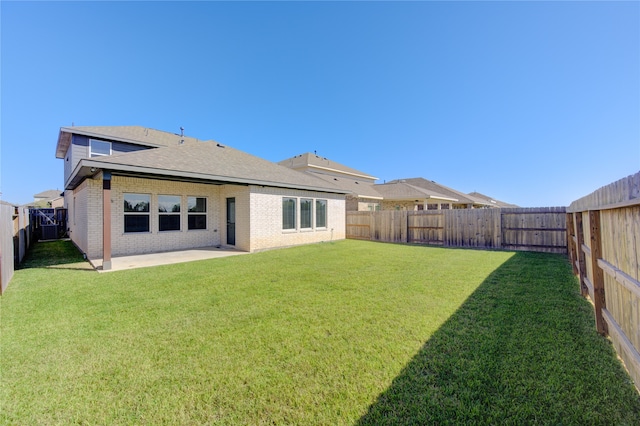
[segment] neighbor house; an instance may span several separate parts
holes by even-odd
[[[27,204],[35,207],[48,208],[56,208],[63,207],[64,201],[62,191],[58,190],[47,190],[34,195],[34,199],[33,203]]]
[[[429,210],[504,207],[514,206],[477,193],[466,194],[443,185],[423,178],[398,179],[380,184],[376,184],[377,177],[313,153],[305,153],[281,161],[277,164],[315,176],[347,192],[346,199],[346,211],[411,210]]]
[[[371,175],[349,167],[313,153],[305,153],[280,161],[278,164],[295,170],[313,175],[347,192],[346,201],[346,207],[347,211],[373,211],[381,209],[382,195],[373,187],[377,177]]]
[[[428,210],[451,209],[484,208],[498,207],[489,200],[461,192],[433,181],[422,178],[408,178],[393,180],[384,184],[375,185],[376,190],[384,195],[383,208],[385,210],[401,209],[402,210]]]
[[[111,269],[111,256],[117,256],[214,246],[223,246],[251,252],[279,247],[341,239],[345,239],[345,195],[349,192],[310,174],[293,170],[210,140],[204,141],[182,135],[135,126],[83,127],[61,127],[55,156],[64,160],[65,205],[68,209],[68,225],[70,238],[88,258],[105,269]]]

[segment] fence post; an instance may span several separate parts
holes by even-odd
[[[578,260],[577,259],[577,253],[576,248],[577,242],[577,238],[575,234],[574,213],[566,213],[566,222],[567,230],[566,234],[567,240],[567,246],[568,254],[572,267],[574,275],[578,275],[579,272],[576,264]]]
[[[585,283],[586,269],[586,262],[585,253],[583,249],[584,241],[584,229],[582,212],[577,212],[579,213],[575,213],[576,217],[576,227],[578,266],[579,279],[580,281],[581,294],[586,297],[590,293]]]
[[[593,277],[594,299],[596,322],[596,326],[597,330],[600,334],[607,335],[608,333],[607,325],[603,316],[603,309],[606,308],[606,303],[604,283],[604,273],[598,264],[598,259],[602,258],[601,226],[600,221],[600,210],[590,210],[589,214],[591,241],[591,261]]]

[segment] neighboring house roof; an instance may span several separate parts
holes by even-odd
[[[151,147],[156,147],[177,145],[182,141],[189,143],[200,142],[195,138],[139,126],[76,126],[72,127],[61,127],[56,149],[56,158],[64,158],[65,155],[71,143],[71,135],[75,134],[129,143]]]
[[[35,200],[41,199],[48,200],[56,199],[61,197],[61,191],[59,190],[55,190],[51,189],[53,190],[49,190],[38,193],[33,196]]]
[[[482,200],[437,183],[423,178],[409,178],[405,179],[399,179],[388,182],[391,183],[395,183],[399,182],[403,183],[407,183],[411,185],[441,194],[452,199],[455,199],[457,203],[464,204],[468,204],[491,205],[487,200]]]
[[[316,177],[335,185],[337,187],[349,192],[352,195],[359,198],[367,198],[371,199],[382,200],[383,196],[375,189],[375,185],[372,183],[340,176],[327,175],[323,174],[306,172]]]
[[[109,156],[95,157],[81,160],[65,186],[69,189],[75,187],[85,178],[94,174],[100,169],[129,174],[141,175],[206,182],[218,184],[232,183],[239,184],[249,184],[320,191],[344,194],[348,192],[307,173],[302,173],[221,144],[212,142],[189,143],[126,153]]]
[[[483,200],[497,207],[518,207],[517,205],[504,202],[499,200],[493,199],[493,198],[475,191],[468,194],[469,195],[475,198]]]
[[[312,153],[305,153],[279,162],[278,164],[292,169],[299,170],[310,171],[316,173],[321,173],[333,175],[346,175],[355,179],[363,179],[370,180],[372,183],[379,178],[376,177],[325,158]]]
[[[430,199],[443,200],[457,203],[458,199],[432,190],[423,188],[407,183],[400,181],[393,181],[388,183],[375,185],[375,189],[383,196],[385,200],[417,200]]]

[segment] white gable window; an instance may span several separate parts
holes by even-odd
[[[102,141],[98,140],[90,139],[90,157],[107,156],[111,155],[111,142]]]

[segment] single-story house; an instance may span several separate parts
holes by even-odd
[[[472,197],[483,201],[493,207],[504,208],[514,208],[518,207],[517,205],[505,202],[483,194],[475,191],[467,194]]]
[[[111,269],[111,257],[212,246],[223,246],[251,252],[279,247],[341,239],[345,239],[345,196],[349,192],[307,173],[302,173],[210,140],[202,141],[187,136],[137,126],[61,127],[56,148],[56,157],[64,160],[64,197],[70,238],[90,260],[102,259],[102,269]]]
[[[490,202],[488,199],[479,198],[469,194],[466,194],[443,185],[420,177],[416,178],[397,179],[383,184],[376,185],[376,189],[381,193],[385,194],[384,198],[383,209],[388,210],[398,209],[407,210],[427,210],[450,209],[485,208],[498,207]],[[407,186],[413,188],[415,197],[412,200],[408,190],[403,187]],[[420,197],[421,192],[427,196]]]

